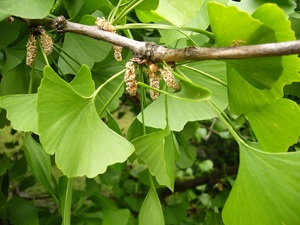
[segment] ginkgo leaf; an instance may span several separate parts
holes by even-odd
[[[156,1],[150,0],[152,1],[146,1],[142,4],[137,7],[137,14],[141,21],[146,22],[155,21],[166,20],[173,24],[177,26],[181,26],[186,23],[191,21],[194,17],[200,10],[204,0],[196,1],[189,0],[187,1],[175,0],[171,1],[165,0]]]
[[[240,11],[235,6],[227,6],[213,2],[212,2],[207,5],[212,29],[215,35],[217,43],[219,47],[236,45],[236,43],[244,45],[249,45],[267,43],[276,42],[277,40],[274,30],[259,20],[252,17],[247,13]],[[228,67],[232,67],[235,71],[252,85],[260,89],[271,89],[274,84],[279,78],[283,69],[281,63],[281,57],[273,57],[269,58],[261,58],[233,60],[226,60]],[[233,85],[235,84],[228,83],[228,85]]]
[[[40,139],[46,152],[50,154],[56,154],[56,162],[58,166],[68,177],[81,176],[85,175],[89,177],[93,177],[100,173],[105,172],[107,166],[119,162],[125,161],[131,154],[134,150],[134,146],[125,139],[109,129],[99,117],[96,110],[93,97],[85,97],[81,95],[69,84],[57,76],[57,75],[48,65],[44,70],[44,77],[40,88],[39,88],[37,104]],[[86,76],[82,84],[84,86],[89,86],[90,73],[83,68],[81,76]]]
[[[225,109],[228,105],[227,94],[224,79],[226,79],[225,64],[224,62],[212,61],[192,63],[188,65],[200,71],[196,72],[186,67],[179,67],[181,72],[195,84],[194,89],[189,90],[189,95],[184,95],[176,94],[181,98],[168,97],[167,101],[168,115],[168,125],[171,131],[180,131],[188,121],[193,121],[210,119],[216,116],[214,112],[210,107],[206,100],[208,96],[214,102],[222,109]],[[165,96],[161,95],[158,99],[149,105],[144,111],[144,121],[146,126],[164,129],[167,125],[166,121],[165,102]],[[193,95],[197,96],[197,94],[200,94],[197,99],[192,101],[188,100],[189,96]],[[137,118],[142,122],[142,116],[140,113]],[[217,81],[211,78],[212,76],[216,76]],[[181,89],[190,88],[183,85]],[[204,95],[201,94],[204,90]],[[202,95],[206,98],[201,98]],[[202,87],[198,89],[195,87]]]
[[[131,215],[129,209],[119,209],[115,210],[109,209],[111,210],[104,210],[103,214],[104,214],[103,218],[103,222],[102,225],[127,225],[129,221]]]
[[[30,0],[18,1],[2,0],[0,3],[0,21],[6,18],[11,15],[29,19],[42,18],[46,17],[51,9],[52,5],[53,7],[54,0]]]
[[[92,81],[92,77],[90,69],[86,65],[82,65],[82,66],[78,72],[77,73],[75,77],[70,83],[70,84],[78,93],[80,95],[87,97],[91,95],[92,95],[95,90],[95,84],[93,80]]]
[[[168,123],[170,130],[174,131],[178,131],[182,130],[185,124],[189,121],[194,121],[201,120],[210,119],[216,116],[214,112],[206,101],[197,102],[195,101],[189,101],[181,100],[170,97],[169,96],[167,101],[168,113]],[[166,118],[165,105],[165,96],[162,95],[155,101],[144,110],[144,121],[146,126],[148,126],[163,129],[167,126]],[[142,122],[142,114],[138,114],[138,118]]]
[[[300,69],[300,59],[294,55],[284,56],[283,55],[282,60],[283,71],[278,81],[273,86],[271,90],[260,90],[250,85],[232,68],[228,68],[228,92],[230,103],[230,107],[233,112],[239,115],[248,113],[255,110],[258,110],[266,105],[273,103],[278,98],[283,97],[283,87],[287,84],[294,82],[300,81],[300,74],[298,73]],[[295,40],[295,36],[291,28],[290,22],[286,18],[284,12],[274,4],[265,4],[256,10],[253,15],[254,18],[258,19],[265,24],[274,29],[277,41],[286,41]]]
[[[264,151],[273,152],[284,152],[288,150],[289,146],[296,143],[300,135],[300,109],[296,103],[287,99],[279,99],[273,103],[267,106],[258,111],[253,111],[248,114],[247,117],[255,133],[256,137],[259,142],[261,147]]]
[[[85,36],[74,34],[68,33],[65,34],[65,38],[63,46],[64,51],[65,51],[81,64],[86,64],[89,68],[93,68],[94,62],[98,62],[104,59],[111,50],[111,46],[109,43],[103,42]],[[69,74],[67,73],[73,74],[74,72],[70,67],[61,56],[58,61],[58,66],[60,67],[64,74]],[[77,70],[81,67],[76,62],[69,60],[70,65]],[[66,59],[67,57],[63,52],[62,54]]]
[[[225,224],[236,225],[263,225],[270,224],[274,225],[293,224],[298,224],[299,220],[300,196],[299,186],[300,180],[300,163],[300,152],[276,153],[268,153],[260,151],[257,144],[250,144],[240,143],[240,165],[236,181],[223,209],[223,219]]]
[[[147,165],[151,175],[155,176],[157,180],[160,185],[166,185],[172,191],[174,187],[174,176],[175,170],[174,166],[175,154],[175,146],[169,138],[170,133],[166,129],[158,132],[145,135],[133,140],[132,142],[135,147],[135,154]]]
[[[160,201],[156,192],[155,188],[151,187],[143,203],[140,211],[139,220],[139,225],[154,225],[152,224],[159,225],[165,225],[164,217]]]
[[[159,92],[171,97],[172,98],[174,98],[186,101],[202,101],[210,98],[211,94],[211,92],[207,89],[192,82],[182,77],[180,81],[180,90],[178,91],[170,91],[170,92],[158,89],[157,88],[157,92]],[[142,83],[138,82],[139,85],[144,86],[150,88],[150,86]]]
[[[39,134],[38,130],[37,119],[36,102],[37,94],[25,94],[23,95],[10,95],[4,96],[0,98],[0,107],[6,109],[7,113],[7,118],[11,121],[13,128],[20,131],[31,132],[31,131],[37,134]]]
[[[46,190],[50,193],[54,193],[54,191],[51,185],[51,163],[50,156],[45,152],[40,144],[39,144],[34,140],[33,139],[29,133],[25,133],[25,138],[23,144],[23,149],[25,153],[26,159],[32,173],[39,182],[43,187]]]

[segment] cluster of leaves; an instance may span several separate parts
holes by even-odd
[[[8,124],[23,135],[14,148],[22,144],[22,152],[1,154],[0,183],[0,216],[2,224],[71,224],[101,224],[129,225],[138,223],[142,225],[153,224],[297,224],[300,194],[298,187],[300,182],[299,167],[300,153],[294,145],[300,136],[300,109],[295,100],[299,99],[300,61],[297,55],[241,60],[189,62],[177,63],[172,71],[181,87],[180,91],[171,91],[161,82],[160,98],[153,102],[149,99],[149,86],[144,68],[140,66],[138,75],[138,98],[126,98],[123,79],[125,64],[132,57],[131,53],[123,51],[123,62],[115,62],[111,44],[95,40],[89,37],[67,33],[62,37],[48,30],[54,42],[54,53],[48,58],[39,50],[33,67],[25,66],[26,44],[29,34],[26,23],[20,19],[10,23],[4,20],[9,16],[31,19],[63,15],[71,21],[94,26],[96,17],[105,17],[119,32],[128,37],[143,41],[153,41],[175,48],[193,45],[215,47],[223,47],[237,45],[248,45],[296,40],[299,36],[299,14],[295,13],[296,3],[288,0],[275,4],[268,1],[245,0],[238,3],[224,0],[179,1],[156,0],[108,1],[35,0],[16,3],[5,1],[0,2],[0,30],[7,35],[0,37],[0,63],[1,75],[0,94],[1,126],[7,128]],[[212,161],[200,154],[205,140],[213,137],[227,144],[217,146],[219,154],[230,154],[229,160],[222,159],[220,164],[230,161],[237,162],[237,145],[239,149],[239,171],[235,181],[229,178],[205,185],[160,199],[158,191],[164,186],[173,192],[175,180],[187,181],[213,169]],[[133,117],[127,132],[123,133],[112,113],[119,108],[120,98],[127,104],[131,103],[134,110],[138,115]],[[28,189],[33,189],[34,198],[28,197]],[[37,193],[50,199],[41,202]],[[233,138],[238,145],[230,144]],[[76,186],[78,179],[83,187]]]

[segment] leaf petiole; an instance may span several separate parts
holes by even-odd
[[[90,97],[91,98],[95,98],[101,89],[110,82],[124,73],[126,69],[124,69],[114,75],[108,79],[101,85],[100,85]]]
[[[130,2],[117,16],[112,22],[112,24],[116,24],[125,16],[131,11],[138,5],[142,3],[145,0],[134,0]]]
[[[225,87],[227,87],[227,83],[226,83],[223,81],[217,78],[216,77],[202,71],[186,65],[181,65],[182,68],[185,68],[193,71],[205,76],[206,77],[212,80],[217,82]]]
[[[116,30],[133,29],[157,29],[168,30],[187,31],[199,33],[205,35],[210,38],[213,39],[215,39],[215,37],[213,33],[208,31],[196,28],[190,27],[179,27],[171,25],[163,24],[155,24],[129,23],[131,24],[119,25],[115,26]]]
[[[98,114],[99,114],[100,118],[102,114],[107,108],[115,97],[120,90],[124,85],[124,82],[126,81],[123,80],[116,90],[115,90],[111,96],[108,100],[104,105]]]

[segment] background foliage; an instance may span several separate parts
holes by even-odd
[[[178,92],[170,90],[161,80],[160,96],[155,102],[149,98],[149,84],[146,67],[140,66],[136,69],[139,87],[137,96],[129,96],[124,87],[125,64],[134,56],[124,48],[122,62],[115,61],[111,44],[71,33],[60,36],[55,31],[44,27],[54,42],[54,51],[47,59],[40,48],[32,68],[25,64],[26,48],[29,32],[27,25],[21,18],[33,19],[63,15],[72,22],[94,25],[97,17],[104,17],[115,26],[118,33],[136,40],[159,43],[176,49],[193,45],[209,47],[224,47],[296,40],[300,38],[299,3],[291,0],[274,1],[243,0],[239,2],[225,0],[173,1],[161,0],[103,1],[81,0],[37,0],[13,2],[6,0],[0,2],[0,29],[2,34],[0,38],[0,152],[0,204],[0,223],[20,225],[31,224],[101,224],[105,225],[160,224],[188,225],[197,224],[292,224],[296,224],[300,221],[299,210],[300,157],[299,150],[300,120],[299,100],[300,96],[300,63],[297,55],[251,59],[219,61],[178,62],[172,70],[181,88]],[[5,20],[10,15],[16,19],[11,23]]]

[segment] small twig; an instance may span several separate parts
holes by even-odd
[[[212,123],[208,130],[209,130],[209,132],[205,138],[204,140],[207,141],[209,139],[213,132],[213,128],[215,125],[217,121],[217,118],[213,118]]]
[[[226,167],[223,169],[216,170],[202,176],[203,177],[198,177],[194,179],[181,182],[175,182],[174,191],[175,192],[183,192],[187,190],[187,189],[191,189],[201,185],[207,184],[211,186],[211,187],[218,182],[223,178],[227,176],[232,176],[237,174],[238,170],[238,165],[230,167]],[[163,188],[159,193],[160,198],[162,199],[173,193],[167,188]]]

